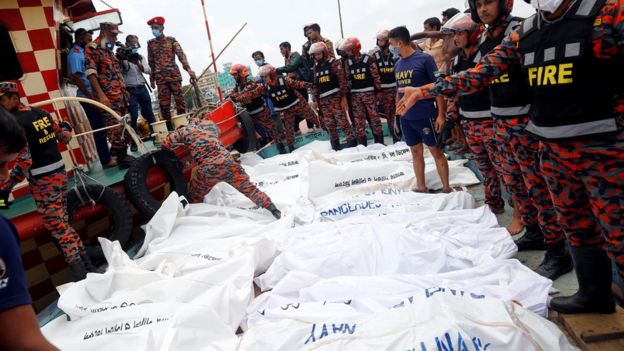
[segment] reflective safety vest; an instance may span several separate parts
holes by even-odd
[[[459,114],[464,119],[474,120],[491,118],[489,91],[487,90],[483,90],[470,95],[460,95],[459,98],[460,105]],[[475,67],[480,57],[478,50],[477,52],[470,57],[466,58],[461,53],[455,58],[454,71],[459,72]]]
[[[528,84],[520,66],[512,66],[505,74],[490,83],[489,87],[491,107],[491,113],[494,118],[505,119],[516,118],[528,115],[530,107],[530,97]],[[511,18],[507,28],[494,38],[488,36],[484,33],[480,44],[479,51],[480,58],[486,55],[501,43],[503,39],[518,27],[522,20],[519,18]]]
[[[252,116],[257,114],[263,111],[265,107],[265,104],[263,96],[259,96],[255,98],[248,101],[243,101],[243,103],[248,113]],[[244,88],[237,85],[235,88],[236,93],[237,92],[241,92],[245,89]]]
[[[394,68],[396,61],[392,54],[388,54],[387,56],[384,56],[382,51],[380,49],[374,53],[375,60],[376,59],[380,75],[381,81],[381,89],[392,89],[396,88],[396,81],[395,72]]]
[[[28,110],[17,110],[12,113],[25,131],[32,161],[32,164],[29,172],[31,176],[41,176],[57,172],[64,169],[64,162],[60,153],[57,147],[57,141],[53,124],[55,123],[50,115],[45,111],[35,108],[31,108]]]
[[[577,0],[562,18],[552,23],[543,22],[538,26],[538,16],[533,16],[524,21],[519,31],[520,39],[519,45],[522,67],[529,85],[532,98],[529,123],[526,130],[537,136],[547,140],[562,140],[577,139],[591,136],[610,135],[618,133],[615,110],[615,97],[623,93],[622,82],[624,66],[621,59],[604,59],[596,58],[593,51],[592,34],[595,26],[602,24],[598,15],[606,0]]]
[[[268,92],[271,99],[274,105],[274,110],[280,112],[289,109],[295,106],[299,101],[298,97],[295,90],[286,85],[284,78],[280,76],[277,79],[278,84],[276,87],[270,86],[268,88]]]
[[[317,63],[314,69],[314,83],[317,87],[319,92],[319,97],[323,98],[337,94],[340,90],[339,82],[338,77],[334,74],[332,70],[332,65],[337,61],[333,58],[329,59],[320,64]]]
[[[370,65],[371,57],[365,54],[363,54],[357,62],[352,59],[348,59],[347,62],[349,70],[349,79],[351,83],[351,87],[350,92],[355,93],[372,92],[375,90],[374,86],[374,81],[370,69]]]

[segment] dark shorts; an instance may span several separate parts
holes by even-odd
[[[437,145],[437,139],[433,119],[409,120],[401,118],[400,122],[404,138],[408,146],[414,146],[423,143],[429,147]]]

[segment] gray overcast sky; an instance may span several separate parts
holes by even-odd
[[[305,40],[302,29],[304,23],[319,22],[323,35],[334,42],[341,37],[337,5],[337,0],[267,0],[263,1],[249,0],[205,0],[215,52],[219,52],[240,27],[247,21],[247,26],[217,62],[220,71],[224,62],[241,63],[255,67],[250,55],[255,50],[263,50],[269,63],[278,66],[283,65],[283,59],[279,52],[278,44],[289,40],[294,50],[299,51]],[[192,67],[198,74],[211,62],[209,49],[200,0],[105,0],[112,6],[120,9],[124,23],[121,29],[124,33],[119,39],[123,40],[127,34],[138,34],[145,54],[145,42],[153,36],[145,21],[155,16],[162,16],[166,18],[165,33],[178,39],[186,53]],[[341,0],[345,37],[355,36],[361,40],[365,51],[375,46],[375,33],[381,29],[388,29],[405,24],[411,32],[421,31],[424,20],[430,17],[439,17],[444,9],[451,7],[465,10],[465,0]],[[521,0],[516,0],[514,15],[525,17],[533,13],[533,9]],[[100,1],[94,0],[97,10],[108,9]],[[183,72],[186,84],[189,77]]]

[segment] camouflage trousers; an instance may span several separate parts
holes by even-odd
[[[225,182],[229,184],[247,197],[258,206],[262,208],[267,208],[273,204],[270,198],[253,184],[242,166],[235,161],[230,163],[212,163],[200,164],[189,186],[190,191],[188,200],[192,203],[201,203],[205,195],[219,182]]]
[[[514,153],[514,147],[512,144],[512,134],[508,132],[512,127],[520,125],[518,119],[494,119],[495,139],[499,147],[496,155],[499,163],[502,177],[504,181],[505,188],[510,195],[513,203],[519,207],[522,221],[525,226],[536,225],[537,223],[538,212],[533,200],[529,195],[523,176],[523,171]]]
[[[315,114],[310,105],[302,100],[298,100],[300,101],[294,106],[280,113],[284,126],[286,140],[288,145],[294,145],[295,135],[295,124],[298,116],[304,119],[315,126],[320,126],[320,123],[318,121],[318,116]]]
[[[382,89],[379,94],[379,101],[383,108],[384,113],[386,117],[389,133],[394,136],[394,127],[396,112],[396,99],[397,89]]]
[[[82,241],[77,233],[70,225],[66,205],[66,195],[68,188],[68,177],[64,170],[48,175],[29,178],[30,191],[35,201],[38,213],[44,223],[45,228],[50,232],[52,236],[58,243],[62,250],[67,263],[73,263],[80,259],[80,255],[83,254],[85,249]]]
[[[338,140],[339,136],[337,128],[340,127],[346,135],[347,142],[353,140],[354,136],[351,124],[348,122],[345,110],[341,107],[341,98],[338,93],[324,98],[320,98],[319,105],[324,124],[330,136],[330,140]]]
[[[107,130],[107,137],[111,145],[111,149],[126,149],[128,144],[131,142],[131,136],[126,132],[124,132],[124,127],[120,126],[119,127],[113,128]],[[124,117],[128,112],[128,99],[125,95],[120,97],[114,98],[109,97],[111,104],[111,109],[116,112],[119,116]],[[111,126],[120,124],[121,122],[109,114],[105,112],[105,122],[106,126]]]
[[[351,93],[351,103],[352,105],[354,126],[356,138],[360,139],[366,137],[366,128],[367,116],[368,116],[373,134],[379,135],[383,135],[383,131],[380,119],[377,113],[376,104],[376,97],[374,92],[367,92],[363,93]]]
[[[182,92],[182,86],[180,81],[171,81],[169,82],[161,82],[157,83],[159,104],[160,108],[160,112],[162,119],[169,121],[171,118],[171,96],[173,95],[175,101],[176,109],[178,115],[186,113],[186,107]]]
[[[260,112],[251,116],[255,124],[260,126],[268,133],[271,138],[276,144],[281,142],[281,134],[278,127],[274,123],[270,110],[266,107]]]
[[[570,245],[574,247],[604,247],[617,266],[620,276],[624,277],[624,156],[624,141],[606,140],[589,140],[585,141],[559,143],[549,142],[540,142],[541,169],[553,199],[555,211]]]
[[[539,152],[540,143],[537,139],[526,132],[525,127],[528,121],[528,117],[524,117],[508,122],[506,130],[506,137],[511,143],[511,152],[521,171],[525,186],[528,191],[530,200],[537,211],[537,221],[544,235],[545,241],[548,245],[552,245],[562,242],[565,238],[564,234],[555,211],[552,198],[541,170]]]
[[[494,135],[494,123],[492,119],[468,120],[463,119],[461,122],[466,138],[467,144],[480,172],[484,179],[484,185],[485,203],[495,212],[502,210],[504,207],[504,202],[501,193],[501,185],[500,168],[497,157],[498,147]]]

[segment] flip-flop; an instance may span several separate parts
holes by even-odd
[[[426,188],[423,190],[417,188],[413,188],[412,191],[418,193],[429,193],[429,190]]]

